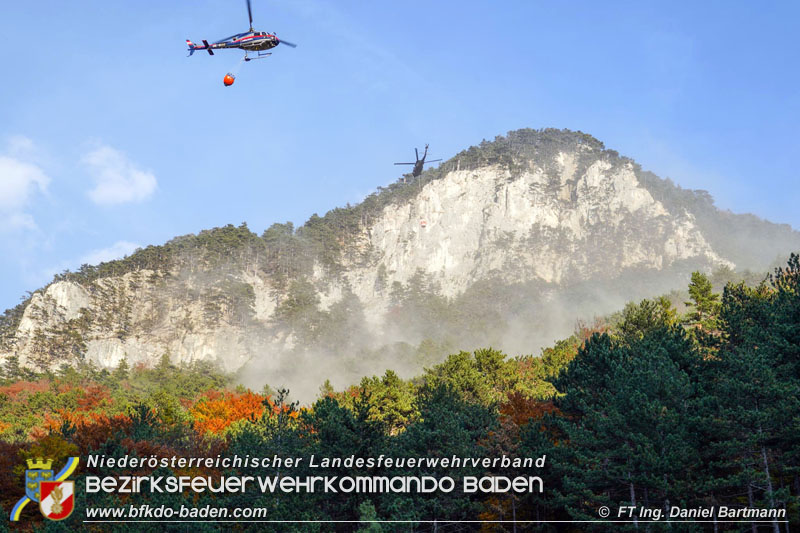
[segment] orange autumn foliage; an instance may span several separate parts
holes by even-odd
[[[514,392],[507,396],[507,401],[501,405],[499,410],[502,416],[511,420],[516,426],[522,426],[532,421],[541,419],[544,415],[558,411],[551,400],[539,400],[528,397],[518,392]]]
[[[77,399],[78,409],[84,411],[94,410],[110,403],[110,395],[107,388],[98,384],[90,384],[83,390],[83,394]]]
[[[263,415],[265,408],[265,402],[274,410],[274,405],[269,398],[249,391],[242,393],[229,392],[209,391],[190,409],[190,413],[194,420],[194,429],[201,433],[209,432],[215,434],[222,432],[234,422],[245,419],[250,420],[256,420]]]
[[[53,414],[49,413],[45,414],[43,427],[38,431],[34,431],[34,439],[42,434],[59,431],[63,424],[66,423],[78,430],[78,435],[83,434],[87,436],[99,432],[107,439],[114,431],[129,424],[131,418],[122,414],[111,415],[101,412],[89,412],[73,411],[65,409],[59,409]],[[98,440],[103,440],[101,436]]]
[[[500,405],[500,425],[496,431],[489,431],[488,439],[480,443],[495,455],[514,453],[519,444],[520,428],[532,423],[538,423],[541,431],[545,430],[541,419],[547,414],[559,412],[550,400],[542,400],[529,397],[519,392],[513,392],[507,396],[506,401]]]

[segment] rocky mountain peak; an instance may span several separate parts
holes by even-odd
[[[136,251],[129,257],[63,274],[15,309],[7,311],[0,322],[0,358],[16,357],[21,364],[40,369],[87,362],[111,368],[124,359],[151,365],[166,353],[176,361],[215,360],[231,371],[246,368],[248,376],[279,385],[283,381],[302,387],[303,376],[293,370],[306,359],[321,375],[345,368],[352,377],[390,367],[411,372],[447,351],[491,345],[516,353],[535,353],[539,347],[569,333],[576,318],[611,312],[627,301],[685,285],[692,269],[766,268],[776,257],[800,248],[800,235],[789,227],[717,210],[707,192],[685,190],[642,169],[633,161],[605,148],[600,141],[578,131],[524,129],[469,148],[417,178],[406,177],[372,194],[359,204],[312,216],[302,227],[277,223],[257,236],[245,224],[207,230]]]

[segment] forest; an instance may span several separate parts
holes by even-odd
[[[48,457],[61,465],[68,456],[207,457],[222,456],[340,457],[497,456],[549,458],[542,472],[476,468],[442,469],[423,473],[437,477],[541,475],[545,491],[522,494],[354,494],[182,494],[93,495],[91,505],[154,504],[268,508],[270,520],[403,521],[381,523],[193,524],[192,531],[242,530],[265,531],[434,531],[606,531],[608,523],[563,524],[546,521],[595,520],[598,507],[624,505],[785,509],[789,523],[666,524],[641,522],[616,525],[615,529],[654,531],[787,531],[800,521],[800,258],[793,254],[787,264],[756,285],[730,282],[719,295],[706,275],[693,273],[683,313],[663,297],[631,303],[611,319],[579,327],[575,334],[534,356],[511,357],[490,348],[453,354],[408,381],[389,370],[338,392],[326,381],[313,404],[299,406],[285,390],[247,390],[209,365],[174,366],[167,353],[154,368],[123,365],[112,371],[64,366],[59,372],[33,373],[10,358],[3,367],[0,394],[0,504],[5,514],[23,494],[22,479],[27,458]],[[72,531],[81,527],[86,500],[78,489],[77,510],[66,522],[43,522],[34,506],[25,510],[21,530]],[[397,475],[390,469],[333,469],[329,475]],[[111,472],[82,465],[75,477],[80,488],[84,476]],[[148,524],[124,524],[125,531],[152,531]],[[205,476],[234,475],[238,472],[200,469]],[[187,474],[160,468],[157,475]],[[300,466],[291,475],[312,474]]]

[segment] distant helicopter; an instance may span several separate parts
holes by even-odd
[[[437,162],[443,159],[439,159],[431,160],[426,162],[427,153],[429,145],[426,143],[423,156],[420,160],[419,156],[418,151],[415,147],[416,160],[415,162],[399,163],[393,163],[396,165],[414,165],[412,172],[412,177],[418,177],[422,173],[424,164],[429,163]]]
[[[206,50],[210,55],[214,55],[213,49],[227,49],[236,48],[245,50],[245,61],[262,58],[272,54],[264,51],[274,48],[279,44],[283,44],[295,48],[297,45],[284,40],[278,39],[276,35],[263,32],[255,31],[253,27],[253,19],[251,5],[251,0],[246,0],[250,25],[248,32],[239,33],[210,44],[207,40],[203,40],[203,46],[196,45],[190,40],[186,40],[190,57],[196,50]],[[257,57],[249,57],[247,52],[257,52]]]

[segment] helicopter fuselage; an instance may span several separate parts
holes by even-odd
[[[273,34],[251,30],[246,32],[234,35],[213,43],[203,40],[203,45],[198,45],[187,39],[186,43],[188,47],[190,56],[197,51],[207,51],[210,55],[214,54],[213,50],[228,49],[241,49],[245,51],[245,60],[249,61],[251,58],[247,58],[247,52],[258,52],[259,57],[270,55],[261,53],[273,48],[282,43],[290,46],[295,47],[296,45],[282,41]]]
[[[231,37],[225,40],[210,44],[210,49],[218,49],[237,48],[252,51],[262,51],[271,49],[277,46],[280,42],[276,36],[265,32],[248,32]]]
[[[413,168],[411,174],[413,177],[417,177],[421,175],[423,171],[427,156],[428,149],[428,145],[426,143],[424,152],[422,158],[419,158],[418,150],[415,147],[415,162],[394,163],[397,165],[413,165]],[[437,159],[435,160],[429,161],[426,163],[431,163],[441,161],[441,159]]]

